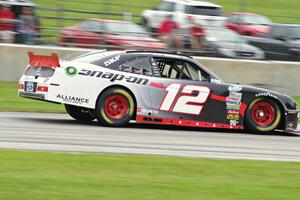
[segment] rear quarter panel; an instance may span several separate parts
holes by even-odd
[[[118,80],[113,80],[110,78],[96,77],[100,74],[110,74],[114,76],[117,74],[119,78],[123,76],[126,77],[132,76],[138,78],[144,79],[149,81],[150,77],[137,75],[119,71],[107,69],[107,68],[96,66],[92,64],[71,61],[61,63],[62,67],[58,69],[55,73],[55,75],[51,78],[51,82],[56,83],[60,85],[59,87],[55,86],[51,87],[48,98],[52,101],[85,107],[93,109],[95,108],[98,97],[101,92],[105,89],[112,86],[119,86],[127,88],[132,92],[136,99],[137,105],[138,106],[143,104],[145,107],[150,106],[149,98],[150,99],[147,85],[126,82],[126,79]],[[87,99],[87,102],[81,104],[72,102],[67,102],[61,99],[61,95]],[[75,76],[69,76],[65,71],[67,67],[75,67],[78,72]]]

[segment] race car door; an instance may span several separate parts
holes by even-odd
[[[206,73],[193,63],[185,60],[165,58],[153,58],[153,63],[152,61],[154,75],[155,74],[161,77],[157,78],[154,78],[150,85],[150,92],[152,107],[152,116],[160,118],[166,121],[166,124],[173,124],[169,121],[179,121],[193,123],[206,123],[207,127],[220,124],[224,124],[229,125],[230,123],[226,117],[226,103],[224,100],[229,93],[227,88],[225,85],[212,83],[211,84],[209,74]]]

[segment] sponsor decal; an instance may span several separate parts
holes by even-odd
[[[78,71],[75,67],[70,66],[71,67],[67,67],[65,70],[66,75],[68,75],[68,76],[72,77],[76,75],[77,75]]]
[[[118,55],[114,57],[109,59],[103,63],[105,64],[103,65],[107,66],[112,64],[116,62],[120,59],[120,55]]]
[[[150,114],[148,113],[154,114],[158,114],[158,110],[154,110],[150,109],[139,108],[137,111],[141,113],[145,113]]]
[[[229,105],[225,108],[227,108],[227,110],[238,110],[239,111],[240,110],[240,106],[236,105]]]
[[[35,91],[34,90],[34,83],[32,82],[27,82],[26,89],[26,91],[31,92]]]
[[[274,95],[269,92],[266,92],[262,93],[258,93],[254,96],[259,97],[263,96],[266,97],[272,97],[276,99],[278,99],[278,97]]]
[[[226,104],[228,106],[234,105],[235,106],[240,106],[240,102],[236,101],[227,101]]]
[[[241,99],[242,97],[242,93],[236,92],[230,92],[228,97],[229,99],[232,98],[232,99],[236,98]]]
[[[238,92],[242,91],[243,87],[242,85],[237,84],[233,84],[229,86],[228,89],[230,92]]]
[[[239,123],[238,122],[237,120],[230,120],[230,125],[235,126]]]
[[[240,118],[240,110],[242,95],[242,93],[234,92],[229,92],[229,96],[227,97],[226,98],[226,104],[227,114],[226,119],[229,120],[230,120],[229,123],[231,125],[237,125]]]
[[[238,115],[234,114],[227,114],[227,119],[230,120],[239,120],[239,113]]]
[[[228,96],[230,97],[226,97],[226,101],[228,102],[231,101],[238,102],[242,99],[240,97],[236,97]]]
[[[140,78],[133,76],[127,76],[120,74],[113,73],[107,72],[95,71],[83,69],[77,74],[84,76],[88,76],[95,77],[99,78],[108,79],[112,82],[117,81],[125,81],[125,82],[138,84],[145,85],[147,84],[149,80],[145,78]]]
[[[239,111],[237,110],[229,110],[228,109],[227,114],[230,114],[239,115]]]
[[[288,125],[289,128],[293,128],[295,124],[293,122],[289,122]]]
[[[228,97],[226,97],[226,109],[229,110],[240,110],[240,107],[241,103],[242,93],[230,92]]]
[[[69,103],[84,104],[88,104],[89,101],[90,100],[85,98],[79,97],[70,96],[68,95],[59,94],[55,97],[57,98],[64,101],[65,102]]]

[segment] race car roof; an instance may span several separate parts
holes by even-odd
[[[211,79],[213,79],[222,80],[214,73],[205,67],[199,64],[196,60],[191,57],[179,54],[173,53],[163,52],[157,51],[159,52],[147,51],[131,51],[133,50],[127,51],[105,51],[101,50],[103,51],[94,51],[72,59],[74,61],[76,61],[88,63],[103,67],[114,69],[121,63],[133,57],[143,56],[160,57],[168,59],[175,59],[186,60],[192,62],[196,64],[204,71],[208,74],[210,74]],[[109,65],[105,65],[105,61],[106,62],[111,59],[115,60],[113,65],[107,64]]]

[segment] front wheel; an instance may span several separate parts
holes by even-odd
[[[97,102],[96,109],[96,116],[100,124],[102,124],[108,126],[116,126],[118,127],[127,125],[132,118],[133,118],[135,110],[135,105],[134,100],[132,96],[128,91],[121,88],[115,87],[117,88],[111,88],[103,92],[99,98]]]
[[[253,132],[264,133],[269,133],[275,130],[279,125],[281,121],[282,115],[280,108],[277,103],[270,99],[264,98],[258,98],[251,103],[246,110],[245,121],[247,129]]]
[[[93,113],[91,109],[80,107],[72,105],[65,104],[65,108],[68,114],[73,118],[79,121],[88,122],[88,121],[92,121],[96,118],[95,117]]]

